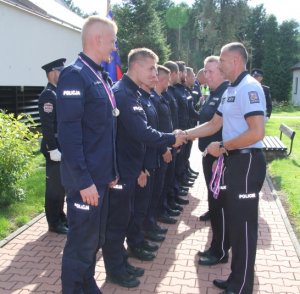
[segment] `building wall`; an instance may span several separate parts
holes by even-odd
[[[81,44],[80,31],[62,24],[29,12],[21,8],[16,7],[0,0],[0,38],[1,42],[0,51],[1,60],[0,81],[0,86],[43,86],[47,83],[45,73],[41,68],[41,66],[55,59],[64,57],[67,58],[66,64],[71,63],[76,57],[81,50]]]
[[[293,105],[295,105],[300,106],[300,69],[297,69],[293,71],[293,78],[292,95],[292,101]]]

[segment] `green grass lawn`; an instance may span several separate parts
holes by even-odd
[[[268,164],[268,170],[273,182],[278,191],[280,189],[280,197],[286,209],[286,211],[299,239],[300,239],[300,199],[299,195],[300,189],[300,118],[296,119],[297,118],[288,117],[284,118],[275,116],[300,116],[300,112],[280,112],[272,114],[271,118],[266,125],[266,135],[277,135],[279,138],[279,124],[284,123],[296,131],[292,152],[289,157],[275,160]],[[283,135],[282,141],[289,147],[290,140]]]
[[[40,213],[44,211],[44,183],[45,173],[44,162],[44,158],[40,153],[34,158],[33,167],[29,176],[21,182],[24,190],[25,190],[26,199],[23,201],[17,202],[9,206],[10,207],[0,208],[0,240],[3,239],[18,228],[25,224],[33,218]]]

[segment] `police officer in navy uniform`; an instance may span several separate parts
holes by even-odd
[[[67,193],[67,214],[69,229],[62,259],[62,294],[87,293],[99,294],[101,292],[94,279],[97,252],[104,242],[108,202],[108,188],[116,184],[117,178],[115,144],[116,126],[116,118],[119,113],[115,101],[107,76],[100,65],[102,61],[109,62],[111,51],[116,50],[115,45],[117,28],[114,22],[98,16],[91,16],[85,20],[82,31],[82,38],[83,50],[73,64],[65,68],[61,74],[57,89],[57,97],[58,138],[61,146],[62,154],[61,172],[63,184]]]
[[[48,84],[40,95],[38,105],[42,132],[43,136],[41,144],[41,151],[45,157],[46,161],[46,178],[45,201],[45,210],[47,222],[49,227],[49,231],[58,233],[59,234],[66,234],[68,230],[66,220],[66,216],[63,210],[64,205],[65,191],[61,183],[60,174],[60,166],[61,156],[60,147],[57,138],[56,100],[56,86],[61,70],[64,68],[65,58],[61,58],[53,61],[42,66],[42,69],[45,70],[47,76]]]
[[[181,133],[174,134],[158,132],[147,125],[147,119],[144,111],[139,101],[139,88],[141,84],[152,85],[156,77],[157,71],[156,67],[158,59],[157,55],[149,49],[145,48],[138,48],[130,51],[128,57],[128,73],[123,75],[122,79],[115,84],[113,88],[120,114],[118,118],[117,143],[117,161],[120,178],[118,184],[110,190],[110,196],[109,211],[106,234],[106,240],[102,250],[107,277],[107,281],[117,284],[121,286],[130,288],[138,286],[140,282],[137,277],[142,275],[143,271],[139,268],[134,267],[128,263],[128,253],[124,247],[124,242],[129,224],[133,219],[135,190],[138,178],[142,171],[146,145],[158,147],[163,146],[178,146],[185,141],[185,136]],[[139,256],[148,256],[150,252],[141,247],[134,249],[139,250]],[[131,248],[128,248],[130,254]]]
[[[221,294],[231,294],[235,293],[246,294],[251,294],[253,290],[255,258],[256,254],[258,229],[258,212],[259,194],[265,178],[266,170],[266,163],[262,150],[263,146],[262,141],[265,129],[265,117],[266,103],[262,88],[259,84],[246,70],[248,55],[247,51],[243,44],[235,42],[223,46],[221,50],[219,67],[224,76],[231,83],[223,95],[221,103],[216,113],[210,121],[195,128],[187,131],[190,139],[212,135],[223,126],[222,135],[223,141],[211,142],[206,149],[208,153],[218,158],[213,189],[214,197],[219,197],[219,190],[218,179],[224,176],[225,217],[228,227],[229,243],[232,249],[231,273],[226,281],[217,279],[213,281],[214,285],[224,290]]]
[[[177,196],[186,196],[188,192],[188,188],[186,189],[180,189],[175,178],[175,169],[177,154],[178,150],[172,148],[172,161],[168,164],[168,168],[166,174],[164,189],[168,199],[168,205],[173,209],[182,211],[183,207],[176,202]],[[168,101],[171,113],[173,129],[178,129],[179,124],[178,115],[179,110],[177,101],[175,97],[175,92],[176,90],[175,85],[179,82],[180,78],[179,73],[179,69],[177,63],[173,61],[168,61],[163,65],[170,70],[170,79],[168,89],[162,93],[163,97]]]
[[[148,234],[149,226],[156,226],[156,222],[149,213],[151,205],[155,196],[153,193],[155,181],[156,173],[159,166],[159,157],[158,148],[153,146],[146,146],[143,162],[143,167],[137,181],[135,192],[134,201],[133,216],[131,221],[129,224],[126,236],[127,245],[131,252],[131,256],[141,260],[153,260],[157,256],[153,253],[158,250],[158,245],[150,242],[147,240],[149,236]],[[141,85],[139,92],[140,94],[139,101],[147,117],[147,125],[154,129],[158,129],[158,118],[156,110],[151,100],[151,90],[155,85],[155,79],[152,85]],[[154,241],[162,241],[166,238],[164,236],[155,234],[155,237],[153,234]],[[144,250],[150,252],[146,255]]]
[[[160,148],[160,166],[156,175],[155,185],[154,190],[154,194],[158,200],[157,205],[155,209],[156,210],[157,220],[163,223],[174,224],[178,221],[172,216],[178,216],[181,211],[170,208],[167,202],[167,192],[164,188],[165,184],[165,178],[167,170],[169,165],[173,159],[172,152],[172,148],[166,147]],[[170,76],[170,70],[162,65],[158,65],[158,81],[153,92],[152,100],[157,112],[159,121],[158,130],[164,132],[172,132],[173,130],[171,111],[168,102],[162,93],[167,90],[169,82]]]
[[[270,87],[266,86],[267,85],[262,84],[263,76],[263,72],[261,69],[255,68],[251,71],[251,74],[261,85],[263,89],[265,95],[266,101],[266,115],[269,120],[272,112],[272,101],[270,91]]]
[[[209,247],[206,251],[197,253],[200,255],[198,264],[203,265],[213,265],[219,263],[225,263],[228,259],[228,253],[229,247],[227,227],[224,216],[225,196],[222,192],[222,189],[218,199],[213,198],[213,194],[210,188],[210,183],[213,173],[212,171],[214,162],[218,159],[216,157],[210,154],[205,154],[207,146],[212,142],[217,141],[222,141],[222,128],[218,132],[211,136],[200,138],[198,144],[200,150],[205,155],[202,159],[202,164],[205,181],[206,182],[209,212],[212,232],[212,239]],[[200,124],[210,121],[216,112],[220,104],[222,96],[228,85],[218,67],[219,65],[219,56],[209,56],[204,61],[204,72],[207,83],[210,89],[210,94],[200,110],[199,121]]]

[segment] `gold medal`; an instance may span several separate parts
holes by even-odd
[[[120,112],[116,106],[112,111],[113,116],[117,117],[118,115],[119,117]]]

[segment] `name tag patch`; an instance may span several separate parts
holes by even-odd
[[[256,194],[255,193],[251,193],[249,194],[239,194],[239,199],[255,199],[256,198]]]
[[[89,205],[82,204],[76,203],[74,203],[74,206],[78,209],[82,210],[86,210],[86,211],[90,210],[90,209]]]
[[[143,111],[143,108],[139,106],[133,106],[133,111],[138,112]]]
[[[235,96],[230,96],[227,98],[227,102],[232,103],[235,101]]]
[[[258,103],[260,102],[259,99],[258,93],[255,91],[252,91],[248,92],[248,93],[250,104]]]
[[[63,92],[63,96],[77,96],[81,95],[81,92],[78,90],[66,90],[64,91]]]

